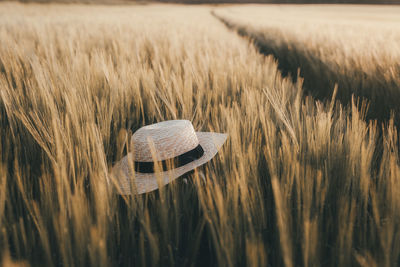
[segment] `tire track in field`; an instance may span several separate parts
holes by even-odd
[[[370,77],[364,76],[370,83],[361,80],[355,90],[354,85],[349,82],[353,77],[340,74],[331,66],[310,53],[306,54],[298,49],[296,44],[283,46],[276,45],[267,40],[265,33],[254,30],[249,31],[248,26],[237,24],[219,15],[215,12],[211,10],[211,14],[221,22],[229,29],[233,31],[253,44],[262,55],[272,55],[277,61],[279,70],[284,77],[291,77],[292,81],[296,82],[299,76],[304,79],[303,88],[306,94],[312,95],[315,99],[323,101],[331,99],[336,83],[339,89],[336,97],[342,104],[346,105],[350,104],[354,95],[360,102],[367,99],[369,107],[366,117],[367,120],[376,120],[380,123],[388,123],[389,119],[393,116],[395,125],[400,127],[400,89],[397,85],[397,81],[392,81],[392,90],[388,93],[381,92],[387,89],[381,81],[372,81]],[[367,74],[359,73],[360,77]]]

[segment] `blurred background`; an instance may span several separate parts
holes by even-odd
[[[158,2],[171,3],[200,4],[209,4],[232,3],[261,3],[284,4],[341,4],[339,3],[346,4],[400,4],[400,0],[161,0],[157,1],[149,0],[142,0],[138,1],[134,0],[15,0],[13,1],[26,2],[40,2],[45,3],[49,2],[70,3],[81,3],[104,4],[113,4],[146,3]]]

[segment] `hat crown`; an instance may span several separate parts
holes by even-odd
[[[132,136],[131,141],[131,146],[135,161],[142,162],[152,162],[156,160],[159,161],[170,159],[189,151],[195,148],[199,143],[196,133],[191,122],[187,120],[171,120],[145,126],[136,131]]]

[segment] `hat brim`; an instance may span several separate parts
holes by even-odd
[[[152,173],[140,173],[133,170],[132,162],[133,162],[132,154],[130,153],[119,161],[112,169],[111,176],[117,187],[117,193],[122,195],[141,194],[153,191],[169,183],[179,177],[211,160],[217,153],[227,139],[227,134],[208,132],[196,132],[199,142],[205,152],[202,157],[185,165],[168,171]]]

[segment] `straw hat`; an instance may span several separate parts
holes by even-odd
[[[111,177],[116,182],[118,194],[127,195],[134,193],[141,194],[155,190],[212,159],[216,154],[226,140],[227,136],[226,134],[208,132],[195,132],[192,123],[187,120],[170,120],[142,127],[133,134],[131,138],[131,152],[117,163],[113,168],[111,172]]]

